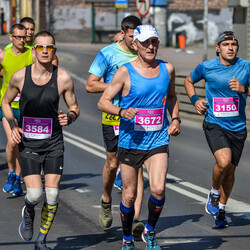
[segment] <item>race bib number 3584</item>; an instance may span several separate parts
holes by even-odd
[[[52,131],[52,124],[53,120],[50,118],[39,118],[23,117],[23,128],[24,134],[22,135],[26,138],[35,139],[47,139],[51,137]]]
[[[213,98],[213,112],[216,118],[217,117],[228,117],[239,116],[239,97],[234,97],[230,98]]]

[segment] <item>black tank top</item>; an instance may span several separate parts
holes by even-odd
[[[21,151],[45,152],[63,149],[63,141],[62,128],[59,123],[58,116],[59,99],[57,79],[58,68],[55,66],[53,66],[53,71],[52,76],[48,83],[41,85],[36,85],[33,81],[31,77],[31,65],[26,67],[25,78],[20,100],[20,114],[19,127],[23,128],[25,132],[30,135],[35,135],[35,138],[25,135],[22,137],[22,141],[19,145],[20,152]],[[49,132],[47,127],[38,122],[42,120],[43,121],[49,121]],[[46,133],[50,133],[49,137]],[[41,137],[39,139],[39,132]]]

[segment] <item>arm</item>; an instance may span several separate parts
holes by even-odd
[[[7,90],[2,101],[2,109],[6,119],[8,122],[10,126],[11,130],[11,135],[15,143],[20,143],[21,141],[21,135],[19,135],[24,133],[22,129],[18,127],[14,118],[13,113],[11,106],[12,101],[13,101],[18,93],[21,92],[21,86],[23,85],[25,68],[13,74],[13,76],[12,76]]]
[[[90,74],[87,81],[86,86],[86,91],[89,93],[100,93],[104,92],[104,91],[108,86],[110,84],[105,83],[100,79],[103,79],[93,74]]]
[[[118,115],[130,120],[132,120],[135,116],[138,111],[138,110],[134,109],[131,107],[128,109],[122,109],[112,104],[111,100],[113,100],[116,95],[121,91],[125,96],[128,92],[130,87],[130,81],[128,72],[126,67],[123,66],[118,69],[107,88],[104,92],[98,103],[98,106],[99,110],[106,112],[110,114]]]
[[[169,87],[167,107],[172,119],[178,117],[179,117],[179,110],[177,98],[175,91],[175,71],[173,65],[169,63],[166,63],[169,74],[170,80],[170,85]],[[180,132],[180,121],[175,119],[176,120],[173,120],[168,129],[168,134],[170,135],[177,136]]]
[[[60,75],[59,80],[59,91],[63,96],[65,102],[68,107],[68,112],[69,113],[65,114],[60,109],[60,114],[58,116],[60,125],[62,126],[66,126],[70,124],[77,119],[80,113],[80,110],[77,101],[74,91],[74,87],[72,79],[68,73],[60,69],[57,70],[59,70],[58,75]]]
[[[208,103],[207,101],[203,99],[199,99],[197,95],[196,94],[194,84],[195,84],[192,80],[189,74],[184,81],[184,83],[185,89],[192,103],[195,107],[198,114],[202,115],[203,114],[206,112],[207,108],[207,107],[204,105]]]
[[[247,86],[245,90],[245,88],[234,76],[230,81],[229,79],[229,85],[232,91],[234,91],[238,93],[245,94],[248,96],[249,94],[249,89]]]

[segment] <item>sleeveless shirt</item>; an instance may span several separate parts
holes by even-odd
[[[22,141],[19,145],[20,151],[26,150],[32,150],[32,152],[45,152],[63,149],[63,141],[62,128],[59,123],[58,114],[59,98],[57,80],[58,67],[53,66],[53,71],[51,79],[46,84],[42,85],[36,85],[33,81],[31,75],[31,66],[26,67],[25,78],[20,100],[20,117],[19,126],[24,130],[24,134],[22,137]]]
[[[166,63],[160,60],[157,60],[160,69],[158,76],[151,78],[146,78],[139,74],[131,64],[132,63],[127,63],[124,65],[128,70],[131,85],[128,95],[122,96],[120,106],[126,109],[132,107],[141,110],[134,119],[130,120],[121,117],[118,146],[124,148],[129,149],[150,150],[154,148],[169,144],[169,136],[167,132],[169,126],[169,122],[167,116],[167,99],[170,81]]]
[[[12,52],[12,48],[10,48],[6,50],[4,58],[2,63],[3,71],[3,82],[1,90],[1,94],[0,103],[1,105],[2,100],[7,89],[9,84],[9,82],[13,74],[24,67],[32,64],[33,62],[32,55],[32,51],[31,49],[27,49],[23,54],[17,55]],[[18,101],[13,101],[11,105],[14,108],[19,108],[19,102],[17,97],[16,100]]]

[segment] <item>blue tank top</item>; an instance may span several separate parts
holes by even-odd
[[[167,116],[167,99],[170,81],[166,63],[160,60],[157,60],[160,68],[159,74],[154,78],[146,78],[140,75],[134,68],[131,63],[127,63],[124,65],[128,70],[131,85],[128,95],[122,96],[120,106],[126,109],[130,107],[139,109],[140,111],[132,121],[123,118],[120,119],[120,128],[118,146],[123,148],[130,149],[148,150],[169,144],[169,136],[167,132],[169,126],[169,122]]]
[[[205,121],[211,123],[216,124],[228,130],[236,132],[244,130],[246,126],[246,116],[245,112],[246,100],[247,96],[245,94],[241,94],[231,90],[229,86],[229,82],[234,76],[244,86],[249,86],[250,82],[250,62],[246,60],[237,57],[234,65],[229,66],[221,65],[219,57],[202,63],[197,66],[191,73],[190,76],[193,82],[197,82],[201,80],[201,79],[205,79],[206,97],[208,104],[207,112],[205,116]]]

